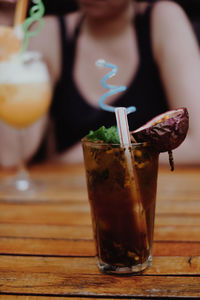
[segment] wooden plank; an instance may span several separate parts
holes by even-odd
[[[51,296],[45,297],[47,296],[32,296],[26,295],[28,296],[14,295],[0,295],[0,300],[80,300],[80,297],[68,297],[63,296],[61,297]],[[88,297],[84,295],[82,298],[90,300],[99,300],[99,298],[93,297]],[[115,297],[109,298],[103,297],[104,300],[114,300],[114,299],[118,300],[119,298],[113,298]],[[141,300],[143,299],[137,298],[133,298],[133,297],[130,299],[135,300]],[[122,298],[120,297],[120,299],[128,299],[126,298]]]
[[[72,213],[65,214],[66,218],[62,218],[57,223],[57,218],[53,217],[53,223],[52,220],[50,225],[47,221],[47,217],[45,214],[41,222],[42,224],[39,223],[37,216],[32,216],[31,221],[29,218],[29,222],[26,223],[27,227],[27,230],[31,229],[31,225],[33,229],[34,227],[34,231],[41,227],[41,231],[45,230],[44,227],[51,228],[55,227],[59,227],[59,229],[62,233],[62,227],[69,226],[87,226],[87,227],[91,225],[90,216],[89,212],[84,215],[84,213],[79,214],[77,213],[78,217],[82,217],[82,222],[86,218],[86,223],[79,224],[79,220],[75,220],[78,222],[75,222],[72,220],[74,216]],[[161,214],[157,213],[155,219],[155,226],[162,227],[174,226],[187,227],[200,227],[200,216],[196,215],[183,215]],[[17,229],[19,227],[24,227],[23,223],[26,221],[24,214],[26,214],[26,210],[25,212],[18,210],[18,215],[16,214],[16,210],[14,205],[14,212],[11,208],[8,216],[4,218],[4,212],[0,210],[0,226],[4,226],[10,225],[10,228],[12,228],[12,232],[15,231],[15,225]],[[44,219],[46,220],[46,224],[44,224]],[[55,213],[56,216],[56,210]],[[63,225],[62,223],[63,220]]]
[[[28,274],[37,273],[46,273],[47,278],[49,274],[65,274],[69,276],[86,275],[92,276],[95,275],[99,276],[103,276],[99,271],[97,266],[95,257],[43,257],[0,255],[0,274],[4,275],[0,279],[0,280],[4,280],[6,273],[12,272]],[[184,256],[180,257],[174,256],[157,256],[153,258],[153,263],[151,267],[146,270],[143,274],[145,276],[155,275],[160,276],[166,275],[183,276],[188,275],[200,277],[200,256],[191,257],[189,256]]]
[[[64,203],[69,201],[88,202],[87,190],[86,186],[83,182],[81,185],[79,183],[75,183],[76,181],[71,179],[67,179],[67,181],[63,181],[55,182],[55,180],[47,182],[44,180],[47,188],[40,192],[40,194],[35,193],[27,195],[26,193],[19,195],[14,194],[10,193],[2,193],[0,190],[0,202],[9,202],[13,203],[17,202],[23,203],[23,202],[27,203],[47,202],[52,203],[56,202],[60,202]],[[181,190],[177,188],[178,187],[174,185],[166,190],[162,186],[158,187],[157,198],[157,203],[162,203],[173,199],[174,202],[189,202],[187,201],[199,202],[199,193],[200,193],[199,189],[193,188],[191,190],[187,187]]]
[[[46,203],[63,202],[63,203],[71,201],[76,202],[88,202],[88,198],[86,184],[84,179],[81,176],[77,181],[73,178],[64,179],[57,179],[57,182],[54,180],[46,182],[46,178],[43,180],[46,187],[38,193],[27,194],[25,193],[20,195],[9,193],[2,193],[0,190],[0,202],[9,202],[13,203],[17,202],[34,203],[42,202]],[[183,203],[188,201],[199,202],[199,198],[200,188],[196,188],[196,185],[192,185],[192,188],[186,185],[185,187],[181,189],[176,185],[172,184],[174,185],[168,187],[167,189],[162,186],[158,186],[157,197],[157,203],[161,203],[170,201]]]
[[[159,242],[154,242],[153,247],[153,256],[198,256],[200,253],[200,243],[196,242],[172,242],[168,241],[164,242],[161,242],[157,241]]]
[[[89,226],[60,226],[32,225],[27,225],[25,226],[17,223],[14,227],[13,224],[0,224],[0,237],[7,238],[31,238],[68,239],[93,239],[92,228],[93,227]],[[154,239],[156,241],[187,241],[200,242],[200,231],[198,226],[176,226],[171,225],[167,226],[155,226]]]
[[[157,226],[155,225],[154,235],[154,239],[157,241],[199,241],[200,243],[200,227],[198,226],[174,226],[169,224],[168,226]]]
[[[90,215],[90,210],[88,202],[79,203],[75,203],[71,202],[66,204],[53,205],[48,203],[44,204],[31,203],[23,204],[12,204],[0,203],[0,223],[10,223],[14,224],[17,223],[24,224],[63,225],[67,224],[74,225],[87,225],[91,224]],[[194,221],[199,223],[199,221],[195,221],[200,218],[200,202],[195,205],[189,203],[189,202],[182,205],[182,203],[177,204],[172,201],[168,201],[168,202],[162,205],[158,204],[156,208],[156,221],[162,218],[166,215],[173,217],[181,217],[186,219],[189,218],[194,218]]]
[[[25,238],[27,239],[19,238],[0,238],[0,254],[11,254],[32,255],[36,255],[59,256],[95,256],[95,246],[93,240],[72,240],[68,239],[64,240],[54,239],[36,239]]]
[[[73,186],[69,186],[66,184],[62,186],[61,187],[61,183],[54,186],[54,184],[49,184],[50,187],[46,186],[47,190],[45,190],[39,194],[40,195],[34,193],[28,195],[25,193],[21,195],[18,195],[10,193],[1,193],[0,191],[0,202],[17,203],[40,203],[40,202],[44,203],[48,202],[51,203],[55,203],[63,202],[63,203],[71,201],[85,202],[88,200],[86,188],[77,188],[79,187],[74,188]],[[67,194],[66,192],[67,189]]]
[[[189,297],[199,299],[200,295],[199,285],[200,286],[200,277],[166,276],[144,276],[124,277],[95,275],[91,276],[87,275],[79,276],[73,276],[65,274],[56,275],[54,274],[44,274],[32,273],[31,276],[20,273],[13,272],[11,273],[7,273],[1,283],[2,285],[0,289],[1,293],[19,293],[37,295],[56,295],[61,297],[68,296],[84,297],[88,295],[91,297],[120,297],[120,299],[124,297],[134,299],[134,297],[145,297],[145,299],[162,299],[180,297],[189,299]]]
[[[199,227],[200,225],[200,216],[198,215],[177,215],[179,214],[173,215],[172,212],[169,214],[160,214],[156,213],[155,220],[155,226],[186,226],[190,227],[191,226],[195,226]]]
[[[101,296],[118,297],[130,296],[145,297],[151,295],[151,297],[177,297],[181,295],[183,297],[200,297],[200,272],[200,257],[196,257],[191,260],[186,257],[157,257],[154,259],[153,266],[146,271],[143,275],[125,277],[106,275],[100,274],[94,258],[64,258],[16,257],[14,261],[11,256],[2,256],[0,259],[0,289],[1,293],[21,293],[46,295],[81,296],[87,295],[94,296]]]
[[[54,225],[50,225],[26,224],[26,226],[19,224],[1,224],[0,222],[0,237],[12,237],[12,238],[16,237],[21,238],[43,238],[48,239],[46,238],[53,239],[53,238],[60,239],[91,239],[93,238],[92,227],[91,225],[75,225],[71,226],[71,225],[62,226]]]
[[[159,205],[164,202],[172,201],[181,202],[180,209],[180,214],[182,211],[181,206],[185,201],[184,208],[188,204],[189,207],[194,205],[195,207],[195,202],[199,202],[200,188],[199,181],[200,183],[200,172],[198,168],[193,170],[189,169],[185,168],[176,168],[174,173],[166,173],[167,170],[161,169],[159,171],[158,180],[157,203]],[[165,209],[166,207],[163,207],[165,213],[171,209],[167,206],[167,211]]]
[[[47,188],[40,192],[39,198],[38,200],[38,195],[30,195],[28,198],[26,194],[23,198],[20,195],[21,200],[29,199],[43,201],[48,200],[49,202],[54,201],[61,201],[72,200],[83,201],[87,200],[87,196],[85,174],[82,164],[75,166],[65,166],[61,165],[55,166],[36,166],[31,169],[31,176],[38,179],[45,180],[47,184]],[[172,197],[179,201],[191,199],[198,201],[199,197],[200,188],[199,184],[200,180],[200,171],[194,168],[186,170],[179,168],[173,173],[166,168],[162,168],[159,170],[158,183],[158,201],[165,201]],[[13,195],[0,193],[0,199],[12,200]],[[14,173],[2,169],[0,173],[0,178],[6,175]],[[20,198],[15,195],[14,194],[15,199]]]
[[[32,296],[26,295],[28,296],[14,295],[0,295],[0,300],[73,300],[80,300],[80,297],[67,297],[63,296],[61,297],[51,296],[45,297],[47,296]],[[99,298],[93,297],[87,297],[85,294],[82,298],[90,300],[99,300]],[[119,298],[113,298],[115,297],[109,298],[103,297],[104,300],[114,300],[114,299],[118,300]],[[130,299],[135,300],[141,300],[143,299],[137,298],[133,298],[133,297]],[[120,299],[128,299],[126,298],[122,298],[120,297]]]
[[[6,204],[0,203],[0,217],[1,223],[9,223],[16,224],[14,223],[27,224],[36,224],[55,225],[53,224],[61,225],[66,224],[76,225],[80,225],[84,224],[89,225],[91,224],[89,204],[85,203],[73,204],[75,203],[69,203],[66,205],[62,205],[40,204]]]
[[[199,216],[200,208],[200,201],[193,201],[190,199],[188,199],[188,201],[177,202],[173,200],[175,199],[169,199],[171,200],[161,202],[157,201],[156,208],[156,213],[175,214],[184,215],[188,215],[190,214]]]
[[[12,201],[13,199],[18,201],[25,202],[41,202],[45,201],[52,202],[80,201],[87,201],[87,195],[85,173],[82,165],[75,165],[69,166],[59,165],[55,166],[41,165],[36,166],[31,169],[30,175],[33,179],[40,180],[44,183],[44,188],[37,193],[32,193],[28,195],[26,193],[18,195],[11,193],[4,193],[0,190],[0,201]],[[0,170],[0,180],[6,179],[7,175],[13,176],[15,171],[3,169],[5,170]]]
[[[93,238],[92,227],[91,225],[73,225],[75,226],[67,225],[63,226],[49,225],[40,225],[36,224],[34,225],[30,224],[26,224],[26,227],[22,224],[0,224],[0,237],[7,238],[29,238],[62,239],[82,239],[87,240]],[[191,241],[196,242],[200,241],[200,231],[199,226],[193,225],[195,226],[189,225],[186,226],[182,225],[172,225],[168,224],[161,226],[156,224],[154,232],[154,241]]]
[[[166,297],[200,297],[200,242],[199,228],[200,224],[200,184],[200,173],[198,169],[176,169],[175,173],[171,173],[168,168],[159,170],[158,191],[155,226],[155,240],[153,248],[153,266],[145,272],[142,276],[118,277],[100,274],[93,256],[95,252],[92,237],[91,222],[83,168],[75,167],[65,168],[46,166],[46,169],[42,167],[32,168],[31,175],[36,178],[46,179],[49,186],[48,191],[43,191],[38,198],[34,195],[27,203],[12,203],[13,195],[9,196],[0,194],[0,244],[1,253],[8,253],[12,255],[0,255],[0,293],[28,294],[27,296],[1,295],[0,299],[7,300],[28,300],[71,299],[71,296],[75,299],[96,297],[124,298],[145,297],[157,298]],[[27,256],[17,256],[17,254],[34,255],[40,255],[31,257]],[[4,202],[5,198],[12,201],[8,203]],[[27,200],[25,195],[22,201]],[[34,202],[37,198],[40,202]],[[47,257],[52,255],[56,257]]]
[[[35,239],[27,238],[0,238],[0,254],[34,255],[53,256],[95,256],[95,246],[93,240],[77,240],[67,239],[63,240],[57,239],[41,239],[33,238]],[[200,251],[200,243],[194,242],[189,243],[187,242],[172,242],[168,241],[164,242],[158,242],[153,243],[153,256],[195,256],[199,255]]]

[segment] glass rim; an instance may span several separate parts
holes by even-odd
[[[146,141],[142,142],[131,142],[131,144],[124,144],[123,146],[119,143],[109,143],[98,141],[93,141],[89,140],[84,137],[81,139],[81,143],[83,144],[87,144],[95,146],[113,146],[119,148],[126,148],[134,146],[135,147],[139,147],[137,146],[143,147],[141,146],[145,147],[149,147],[153,145],[149,142],[144,142]]]

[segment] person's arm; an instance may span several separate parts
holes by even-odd
[[[200,53],[198,44],[191,25],[183,10],[176,4],[172,2],[162,1],[154,6],[152,17],[152,41],[154,56],[159,68],[162,80],[166,93],[170,109],[174,109],[180,107],[187,107],[190,119],[189,124],[189,130],[188,135],[182,145],[174,151],[175,161],[177,163],[195,164],[200,162],[200,135],[199,131],[200,125]],[[164,161],[161,155],[161,162]]]
[[[29,43],[28,50],[30,50],[39,51],[42,55],[42,56],[48,67],[50,74],[52,84],[54,87],[59,78],[61,70],[61,41],[60,34],[59,25],[57,17],[53,16],[48,16],[44,18],[45,22],[45,24],[40,33],[33,37],[29,39]],[[31,30],[35,30],[38,26],[37,22],[36,22]]]
[[[47,116],[45,116],[31,126],[26,129],[17,129],[10,127],[3,123],[0,123],[0,137],[1,141],[0,150],[0,166],[5,167],[11,167],[19,165],[23,161],[25,162],[31,159],[34,154],[37,150],[43,137],[47,124]]]
[[[60,67],[60,45],[59,30],[57,21],[55,17],[46,17],[45,20],[45,26],[41,32],[37,36],[30,39],[29,46],[29,50],[33,50],[41,52],[44,59],[48,66],[50,74],[52,84],[53,88],[55,84],[59,77]],[[20,164],[22,158],[19,149],[19,131],[6,125],[7,124],[0,123],[0,137],[1,141],[0,154],[0,166],[7,167],[11,167]],[[23,159],[28,160],[32,157],[37,150],[41,142],[45,132],[47,125],[48,119],[47,115],[28,128],[23,129],[23,137],[21,137],[21,142],[23,145]],[[35,26],[37,27],[37,23]]]

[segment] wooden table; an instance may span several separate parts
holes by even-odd
[[[200,299],[200,168],[176,168],[174,172],[170,172],[169,168],[160,168],[159,173],[155,228],[155,238],[153,250],[153,266],[141,275],[121,277],[101,274],[97,267],[95,259],[95,249],[93,241],[89,208],[83,166],[52,166],[48,165],[31,167],[31,177],[47,180],[48,188],[35,195],[21,197],[0,193],[0,300],[30,300],[93,299],[99,298],[108,299],[146,299],[195,298]],[[0,171],[0,180],[10,172]]]

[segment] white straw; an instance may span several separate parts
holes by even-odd
[[[125,148],[125,156],[127,163],[128,170],[130,178],[133,178],[132,183],[130,187],[132,195],[135,200],[135,204],[134,209],[135,213],[135,219],[137,223],[138,226],[138,230],[142,231],[144,235],[144,241],[146,244],[147,249],[149,246],[147,234],[147,232],[146,215],[142,204],[142,199],[139,186],[137,175],[134,165],[134,155],[131,155],[131,144],[129,128],[126,109],[125,107],[117,107],[116,109],[115,107],[115,112],[117,123],[118,131],[120,139],[120,145]]]
[[[121,146],[130,146],[131,144],[129,129],[129,127],[127,117],[126,108],[124,107],[117,107],[116,109],[115,107],[115,112],[117,123],[118,131],[120,139],[120,142]]]
[[[134,174],[133,171],[133,167],[131,154],[130,149],[131,144],[129,128],[127,117],[126,108],[124,107],[119,107],[115,108],[115,113],[117,124],[118,132],[120,139],[120,145],[125,148],[125,156],[127,161],[128,171],[129,169],[129,174],[130,174],[132,178]]]

